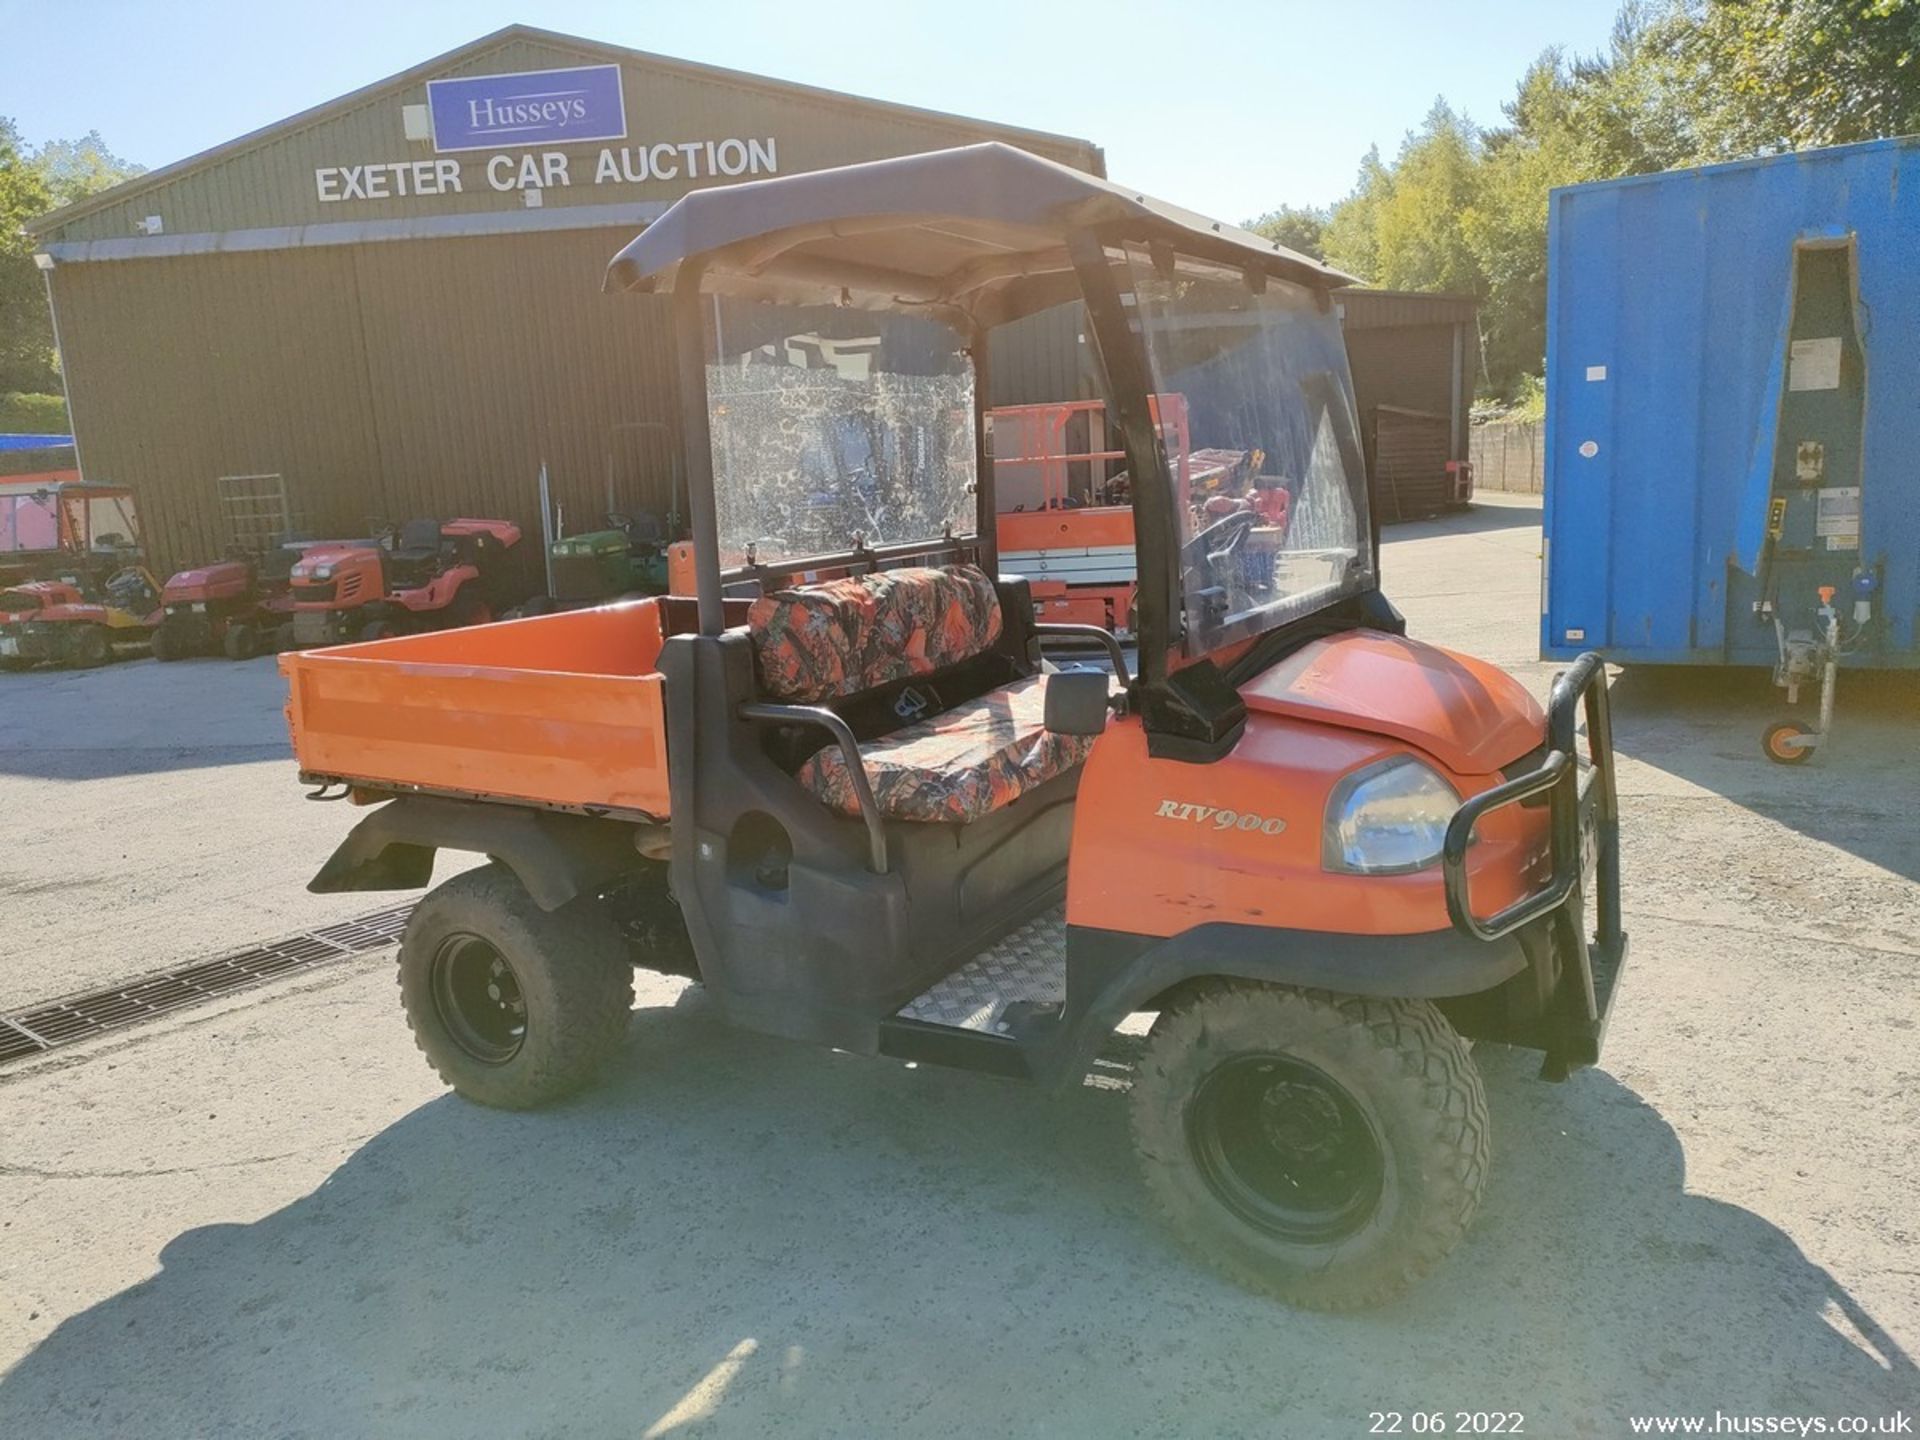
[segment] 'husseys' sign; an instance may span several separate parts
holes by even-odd
[[[610,64],[544,71],[497,74],[428,81],[427,90],[434,146],[438,153],[552,144],[624,139],[627,133],[620,67]]]

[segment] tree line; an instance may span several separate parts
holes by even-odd
[[[1548,192],[1555,186],[1920,132],[1920,0],[1629,0],[1618,13],[1605,51],[1589,57],[1549,48],[1521,77],[1500,125],[1481,128],[1441,98],[1389,162],[1376,147],[1363,159],[1353,192],[1327,209],[1283,206],[1249,224],[1262,234],[1329,262],[1380,288],[1449,291],[1474,295],[1480,306],[1482,394],[1516,401],[1537,395],[1544,354]]]
[[[144,168],[112,155],[96,130],[77,140],[52,140],[36,147],[25,146],[13,121],[0,115],[0,394],[43,395],[60,391],[50,317],[42,279],[32,259],[35,244],[23,229],[25,223],[62,205],[143,172]],[[27,413],[33,408],[21,402],[7,408]],[[64,430],[64,420],[48,429]]]

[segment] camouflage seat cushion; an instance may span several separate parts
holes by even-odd
[[[1046,731],[1044,724],[1044,676],[1035,676],[994,691],[861,746],[862,762],[881,813],[891,818],[910,821],[964,823],[978,819],[1083,762],[1095,737],[1063,736]],[[801,765],[796,778],[813,794],[842,815],[857,817],[860,811],[843,755],[836,745],[816,752]]]
[[[748,616],[760,686],[768,696],[785,703],[820,703],[933,672],[987,651],[1001,633],[1002,618],[994,583],[975,565],[895,569],[776,592],[755,601]]]

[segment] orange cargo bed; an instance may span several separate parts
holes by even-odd
[[[565,809],[665,817],[669,808],[662,678],[656,667],[666,631],[661,601],[652,600],[282,655],[279,663],[290,684],[287,717],[302,774],[374,788],[484,797]]]

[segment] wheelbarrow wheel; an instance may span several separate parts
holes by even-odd
[[[1769,725],[1763,734],[1763,749],[1768,759],[1776,764],[1795,765],[1806,763],[1814,754],[1814,747],[1789,743],[1794,739],[1813,733],[1808,726],[1793,720],[1781,720]]]
[[[1490,1164],[1489,1123],[1482,1081],[1464,1041],[1433,1006],[1423,1001],[1364,998],[1233,981],[1187,991],[1156,1023],[1134,1075],[1130,1104],[1134,1145],[1149,1195],[1177,1237],[1231,1280],[1308,1309],[1354,1310],[1386,1303],[1436,1266],[1462,1239],[1480,1200]]]

